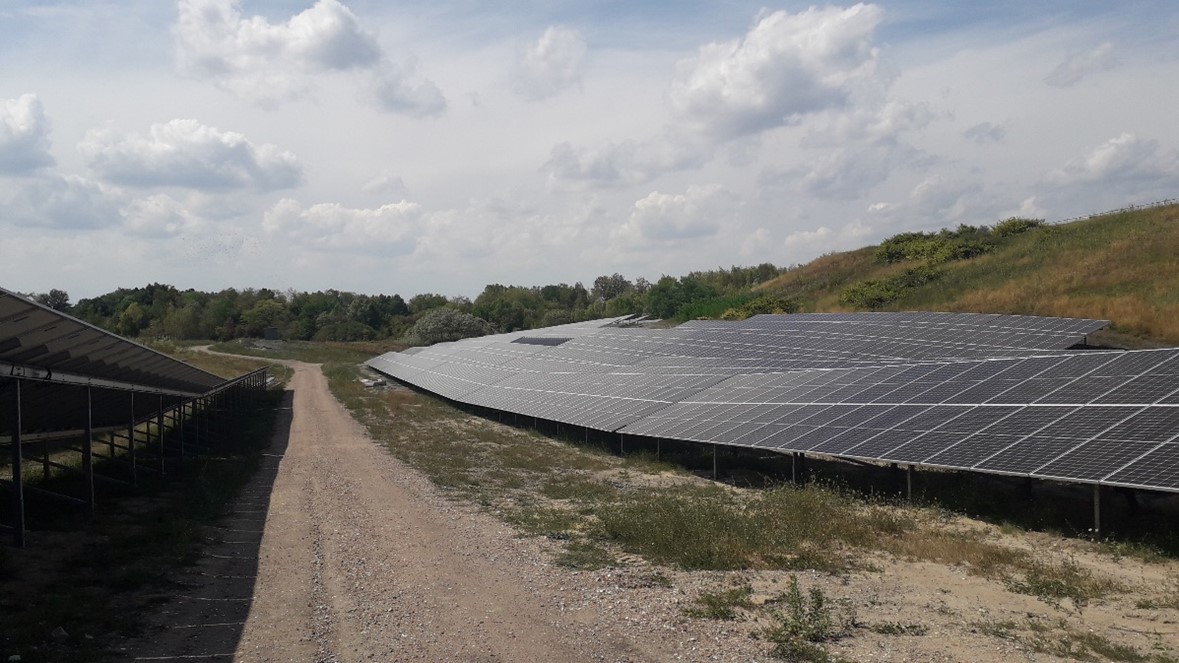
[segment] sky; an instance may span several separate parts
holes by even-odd
[[[257,288],[476,296],[489,283],[528,285],[584,281],[615,272],[649,279],[730,265],[804,263],[823,254],[871,244],[897,232],[996,222],[1014,215],[1057,220],[1179,196],[1179,5],[1173,1],[910,1],[821,5],[713,0],[643,1],[309,0],[3,0],[0,4],[0,287],[27,292],[65,289],[74,300],[155,282],[202,290]]]

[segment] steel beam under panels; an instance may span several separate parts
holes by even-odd
[[[123,481],[96,473],[94,466],[95,457],[108,461],[120,461],[128,465],[127,483],[136,484],[144,471],[163,477],[168,467],[170,437],[174,446],[174,460],[179,464],[209,448],[214,417],[240,409],[244,402],[240,392],[266,389],[268,381],[266,369],[258,369],[201,394],[170,394],[165,389],[145,392],[132,385],[102,380],[73,381],[59,374],[9,372],[4,378],[13,392],[3,401],[9,411],[0,413],[0,419],[11,432],[0,440],[10,446],[10,477],[0,483],[12,490],[11,515],[14,546],[23,547],[26,542],[26,495],[30,493],[81,505],[91,514],[95,504],[95,478]],[[26,432],[29,388],[47,382],[71,386],[71,390],[55,392],[55,396],[71,396],[77,399],[84,414],[82,429]],[[56,451],[80,451],[82,458],[81,468],[84,484],[82,497],[62,494],[43,487],[26,485],[30,445],[41,444],[41,457],[37,459],[43,468],[43,477],[48,479],[50,468],[73,469],[51,459],[50,441],[75,440],[81,438],[80,449],[67,444]],[[129,406],[125,425],[99,427],[93,426],[96,396],[112,392],[124,394],[123,404]],[[110,452],[106,456],[95,452],[95,437],[102,433],[109,436],[105,443],[97,442]],[[194,441],[186,444],[184,437],[190,430]],[[117,443],[116,438],[126,437],[126,448]],[[145,463],[144,454],[158,463]],[[116,448],[126,452],[121,458],[115,452]]]

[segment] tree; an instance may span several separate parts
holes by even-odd
[[[431,345],[436,343],[453,341],[495,333],[495,328],[485,320],[450,308],[439,308],[430,311],[416,322],[407,339],[411,343],[417,345]]]
[[[591,292],[591,296],[596,300],[608,301],[625,293],[633,289],[634,285],[619,273],[615,273],[609,276],[600,276],[595,279]]]
[[[56,289],[52,289],[47,293],[41,293],[33,296],[34,301],[53,310],[65,312],[69,310],[70,306],[68,293],[62,290]]]
[[[409,311],[416,315],[435,308],[446,306],[449,302],[448,298],[440,294],[425,293],[414,295],[408,302]]]

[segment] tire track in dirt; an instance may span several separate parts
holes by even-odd
[[[254,598],[234,659],[244,661],[503,661],[654,660],[623,636],[594,633],[596,607],[570,611],[553,610],[563,597],[548,595],[550,588],[529,585],[529,568],[543,563],[491,517],[450,509],[425,480],[369,440],[362,428],[329,393],[326,380],[316,366],[292,362],[293,409],[288,444],[277,474],[260,551]]]

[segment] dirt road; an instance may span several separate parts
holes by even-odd
[[[512,542],[457,523],[439,502],[423,494],[421,480],[368,440],[362,428],[330,394],[318,367],[296,365],[291,387],[295,393],[289,443],[276,477],[262,542],[253,602],[236,655],[242,661],[336,660],[525,661],[588,659],[575,629],[552,623],[542,600],[532,594],[510,558]],[[626,658],[625,647],[607,654],[610,659]]]

